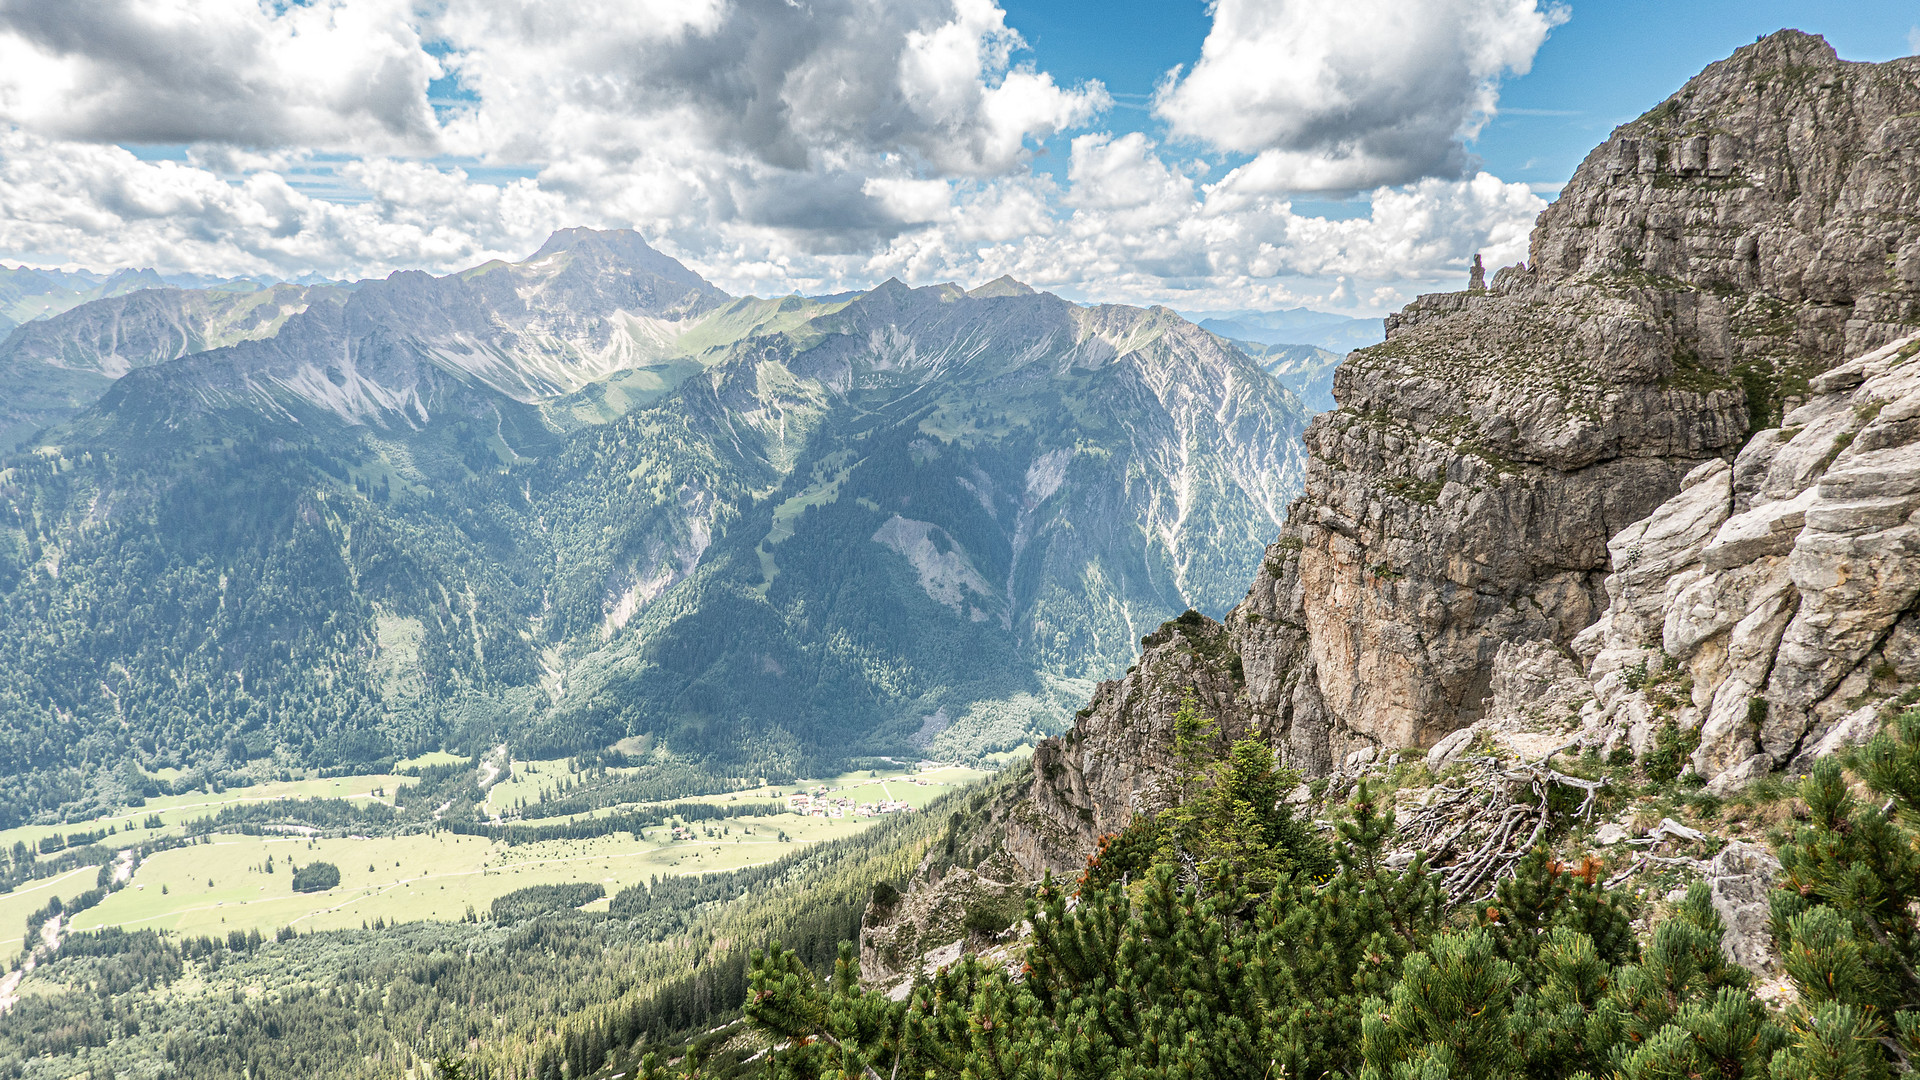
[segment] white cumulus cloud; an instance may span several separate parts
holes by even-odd
[[[522,258],[559,226],[631,227],[733,292],[842,291],[896,275],[914,283],[1016,276],[1077,298],[1221,308],[1314,303],[1367,311],[1457,278],[1476,249],[1494,266],[1523,257],[1527,229],[1544,203],[1524,187],[1468,170],[1462,144],[1493,111],[1500,78],[1523,71],[1559,13],[1535,0],[1217,0],[1203,54],[1164,83],[1154,105],[1165,133],[1097,130],[1112,101],[1099,82],[1065,85],[1035,64],[993,0],[0,0],[0,258],[48,265],[353,278],[413,267],[445,272],[492,258]],[[1368,192],[1361,214],[1333,220],[1297,210],[1295,193],[1336,189]],[[1065,154],[1058,174],[1033,169],[1037,153]]]
[[[461,170],[442,170],[417,162],[380,159],[347,163],[342,179],[359,189],[363,198],[349,204],[319,199],[298,190],[279,172],[257,171],[234,183],[191,163],[142,160],[118,146],[53,141],[16,130],[0,131],[0,249],[14,259],[38,264],[92,267],[156,267],[162,270],[293,276],[313,272],[339,277],[373,276],[412,266],[450,269],[500,257],[523,258],[553,229],[573,223],[581,211],[525,179],[501,186],[472,182]]]
[[[407,0],[331,0],[274,7],[246,0],[0,0],[0,117],[46,134],[82,140],[160,143],[215,141],[252,146],[296,145],[355,150],[434,150],[439,131],[427,98],[428,83],[441,73],[436,60],[425,52]]]
[[[1175,134],[1223,150],[1258,155],[1238,172],[1234,183],[1262,191],[1354,190],[1462,173],[1467,161],[1461,139],[1473,136],[1493,113],[1501,76],[1526,73],[1551,28],[1566,17],[1564,9],[1524,0],[1216,0],[1212,28],[1191,71],[1172,71],[1155,96],[1154,109]]]

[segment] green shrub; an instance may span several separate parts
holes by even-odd
[[[1015,924],[1024,915],[1025,907],[1023,899],[1017,895],[981,898],[967,905],[962,925],[970,932],[990,936],[1000,933]]]
[[[1655,733],[1654,745],[1645,756],[1642,764],[1649,780],[1655,783],[1668,783],[1676,780],[1686,766],[1690,755],[1700,742],[1698,730],[1682,730],[1672,718],[1665,718]]]
[[[1153,814],[1136,814],[1125,828],[1118,832],[1101,837],[1095,854],[1090,856],[1080,883],[1083,890],[1101,891],[1110,884],[1135,877],[1142,877],[1151,866],[1165,841],[1165,832]]]
[[[341,880],[340,871],[334,864],[323,862],[315,862],[296,868],[292,880],[292,886],[295,892],[322,892],[338,886]]]

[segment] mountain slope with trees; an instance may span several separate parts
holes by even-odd
[[[372,764],[442,743],[470,749],[507,739],[524,755],[566,754],[645,734],[731,775],[789,776],[868,753],[981,754],[1056,728],[1095,680],[1127,662],[1141,632],[1188,605],[1218,611],[1235,601],[1299,480],[1301,407],[1239,351],[1163,309],[1080,307],[1005,280],[974,291],[898,284],[832,300],[730,298],[630,234],[567,230],[522,264],[493,263],[441,279],[414,273],[289,299],[271,336],[134,365],[86,411],[10,457],[0,471],[0,765],[7,815],[136,798],[145,768],[200,768],[219,774]],[[105,339],[86,306],[31,329],[42,353],[65,355]],[[180,348],[180,334],[149,333],[153,347]]]

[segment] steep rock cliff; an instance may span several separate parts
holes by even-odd
[[[1840,359],[1901,337],[1920,316],[1920,119],[1920,61],[1844,64],[1821,39],[1782,31],[1713,66],[1591,153],[1532,234],[1530,265],[1501,270],[1488,291],[1425,297],[1389,320],[1386,343],[1354,353],[1335,378],[1340,407],[1310,428],[1307,486],[1277,546],[1273,614],[1248,605],[1228,621],[1238,634],[1251,614],[1277,615],[1287,630],[1241,652],[1267,651],[1290,664],[1252,704],[1310,771],[1364,746],[1426,746],[1481,716],[1501,644],[1534,639],[1565,645],[1604,609],[1609,538],[1677,492],[1682,477],[1704,461],[1732,457],[1753,426],[1801,402],[1807,379]]]
[[[1920,334],[1914,334],[1814,378],[1812,398],[1787,415],[1785,427],[1758,432],[1732,464],[1711,460],[1688,475],[1679,493],[1610,541],[1614,564],[1607,614],[1574,642],[1590,665],[1595,697],[1582,716],[1591,742],[1643,751],[1664,723],[1698,738],[1692,766],[1722,791],[1776,769],[1789,768],[1874,734],[1889,703],[1907,704],[1920,675],[1920,414]]]
[[[1171,770],[1171,715],[1189,692],[1230,736],[1258,730],[1310,777],[1444,739],[1492,711],[1539,723],[1542,745],[1571,730],[1590,693],[1571,646],[1587,626],[1622,626],[1618,650],[1643,649],[1662,629],[1667,589],[1718,527],[1768,498],[1784,504],[1850,457],[1827,454],[1847,432],[1877,450],[1904,444],[1905,411],[1886,403],[1881,426],[1868,413],[1897,390],[1834,365],[1870,351],[1885,366],[1920,318],[1920,60],[1843,63],[1820,38],[1786,30],[1735,52],[1594,150],[1533,232],[1529,264],[1501,269],[1489,288],[1423,297],[1387,321],[1387,341],[1352,354],[1334,377],[1338,407],[1310,425],[1306,484],[1244,599],[1221,624],[1176,622],[1149,636],[1127,677],[1102,685],[1071,731],[1037,747],[1028,798],[998,820],[994,850],[1032,875],[1077,870],[1102,835],[1158,804]],[[1702,740],[1700,768],[1719,769],[1747,761],[1784,764],[1839,722],[1819,702],[1854,700],[1854,681],[1902,671],[1907,584],[1835,589],[1852,573],[1828,556],[1822,587],[1860,616],[1842,648],[1800,658],[1791,691],[1799,720],[1782,711],[1770,733],[1735,724]],[[1633,713],[1604,679],[1627,662],[1610,653],[1594,667],[1603,687],[1585,717],[1594,737],[1646,741],[1646,726],[1606,727]],[[1615,537],[1656,528],[1667,514],[1688,537],[1650,578]],[[1907,513],[1884,509],[1862,528],[1900,531]],[[1786,415],[1807,428],[1749,435]],[[1793,559],[1769,531],[1765,558]],[[1727,664],[1724,625],[1708,663]],[[1832,499],[1906,498],[1864,489]],[[1766,489],[1768,468],[1796,478]],[[1606,629],[1580,640],[1590,656]]]

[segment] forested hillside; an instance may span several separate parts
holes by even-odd
[[[1046,881],[1026,909],[1032,936],[1014,971],[971,954],[892,995],[864,989],[850,948],[829,980],[818,980],[800,955],[775,946],[754,960],[746,1014],[773,1043],[769,1072],[775,1077],[1177,1077],[1550,1078],[1879,1078],[1908,1072],[1919,1034],[1914,911],[1920,888],[1913,857],[1920,792],[1920,712],[1909,712],[1851,762],[1866,790],[1856,793],[1839,761],[1824,759],[1799,788],[1798,824],[1778,835],[1785,877],[1771,896],[1772,930],[1785,970],[1763,999],[1754,976],[1723,953],[1719,897],[1701,881],[1650,908],[1645,895],[1617,889],[1603,861],[1557,862],[1544,845],[1471,902],[1449,905],[1441,874],[1422,854],[1389,859],[1396,814],[1361,783],[1331,842],[1295,827],[1274,796],[1295,778],[1273,769],[1271,749],[1251,738],[1212,760],[1190,758],[1181,803],[1109,840],[1077,883]],[[650,1076],[667,1061],[623,1058]]]
[[[1140,633],[1187,606],[1222,611],[1242,592],[1300,474],[1300,406],[1239,351],[1162,309],[1081,308],[1006,280],[973,291],[888,284],[852,298],[735,301],[630,235],[570,231],[521,264],[494,263],[442,279],[411,272],[349,290],[290,292],[267,336],[217,348],[218,334],[107,334],[89,306],[15,333],[13,356],[92,355],[95,370],[125,370],[92,407],[8,458],[0,479],[0,823],[138,798],[151,771],[169,767],[264,778],[286,769],[368,765],[444,744],[468,752],[506,739],[529,757],[571,753],[643,734],[729,775],[790,776],[862,753],[982,754],[1057,727],[1092,684],[1128,661]],[[130,360],[139,342],[172,354]]]

